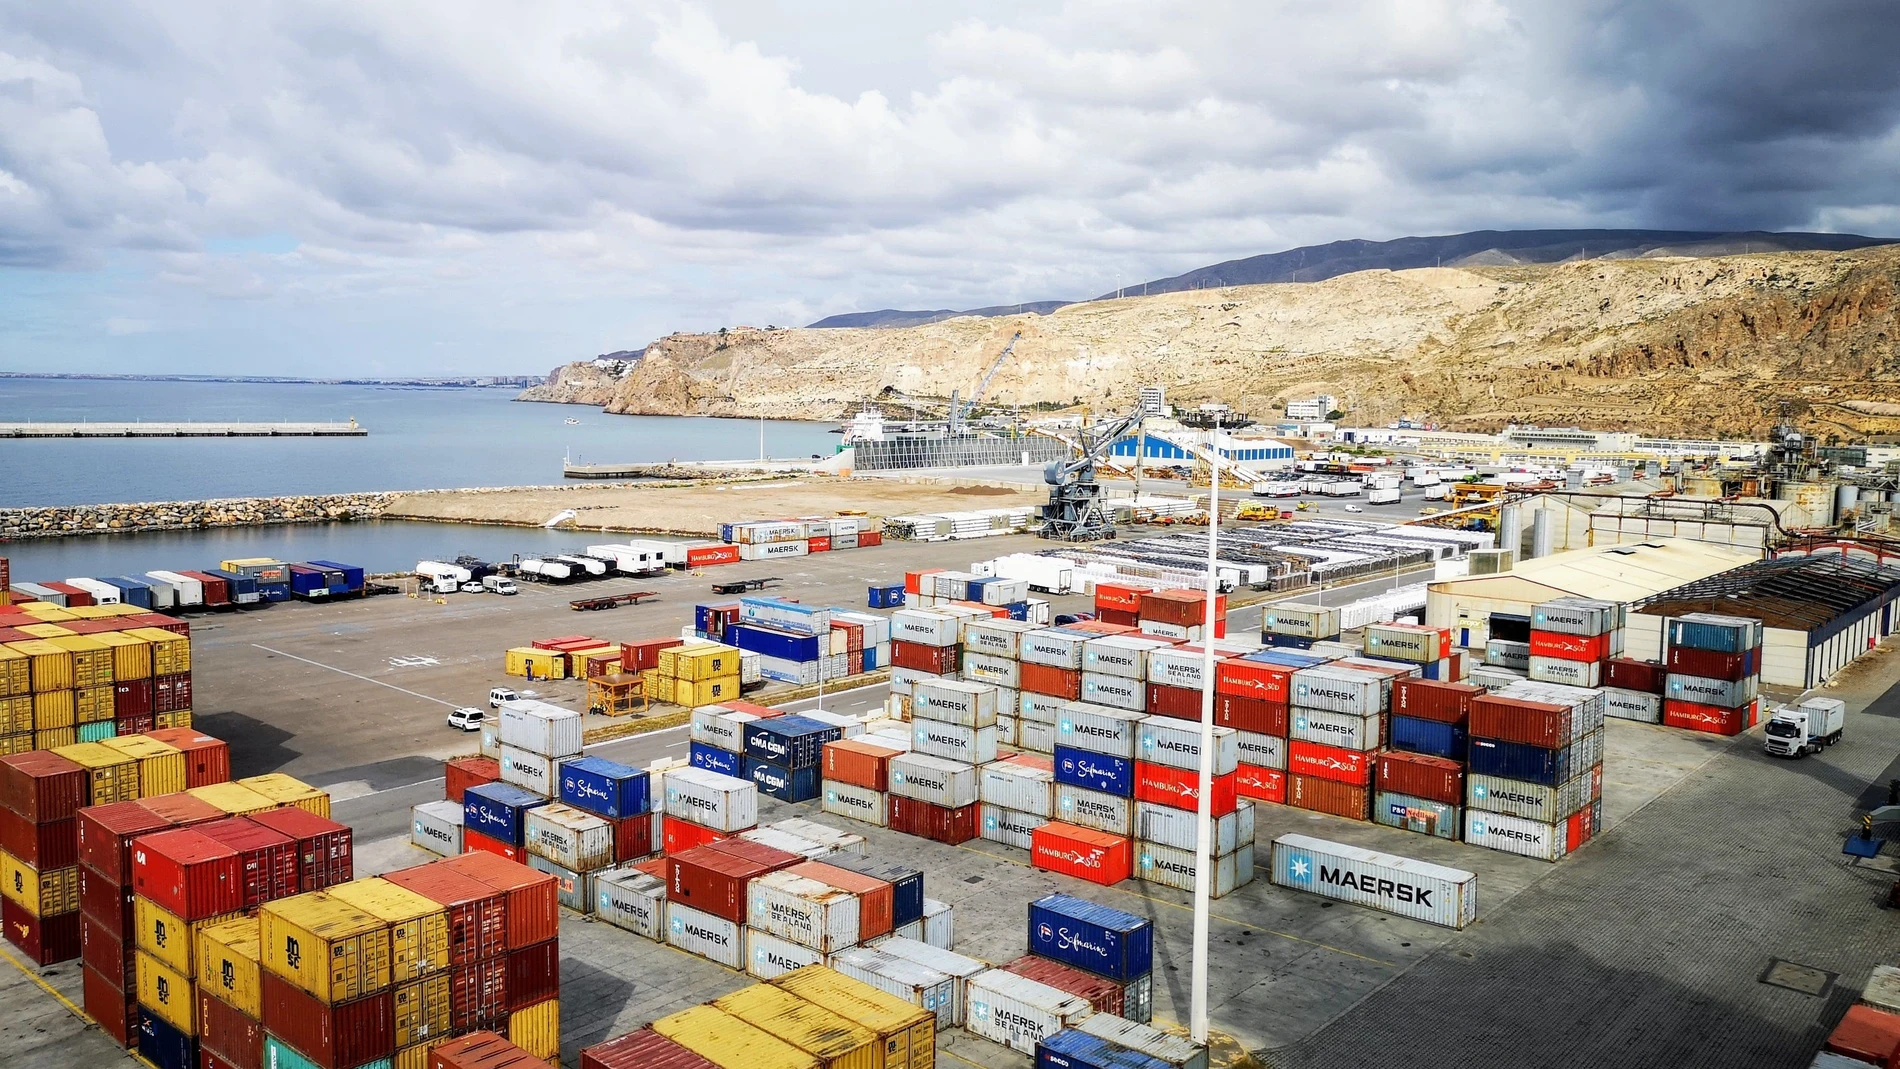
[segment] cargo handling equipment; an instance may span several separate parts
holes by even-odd
[[[1146,409],[1138,406],[1126,415],[1088,427],[1078,427],[1076,440],[1071,444],[1081,455],[1066,461],[1051,462],[1044,470],[1044,481],[1049,487],[1049,501],[1041,510],[1042,523],[1037,532],[1041,538],[1070,542],[1098,541],[1116,537],[1117,529],[1101,502],[1102,485],[1096,481],[1096,463],[1105,460],[1112,445],[1143,422]]]
[[[616,608],[625,605],[639,605],[646,599],[659,597],[656,591],[638,591],[625,593],[570,600],[570,608],[576,611],[596,611]]]
[[[741,594],[762,589],[766,584],[782,581],[777,577],[764,577],[766,578],[750,579],[722,582],[712,584],[712,592],[716,594],[727,595]]]

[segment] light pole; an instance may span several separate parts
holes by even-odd
[[[1197,805],[1196,872],[1194,899],[1190,1032],[1193,1042],[1204,1046],[1208,1040],[1208,973],[1210,886],[1212,879],[1212,803],[1216,600],[1218,593],[1217,552],[1218,541],[1219,417],[1215,414],[1213,432],[1214,461],[1210,483],[1207,570],[1202,644],[1203,652]]]

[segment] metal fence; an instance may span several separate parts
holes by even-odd
[[[856,470],[869,471],[949,467],[1028,465],[1041,466],[1053,461],[1067,459],[1071,452],[1063,443],[1046,438],[1032,437],[1018,439],[968,437],[952,439],[903,438],[877,442],[858,442],[853,445],[853,466]]]

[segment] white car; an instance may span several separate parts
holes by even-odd
[[[1364,512],[1363,507],[1355,504],[1349,504],[1344,507],[1344,511],[1348,513],[1360,513]]]
[[[486,717],[484,710],[474,707],[459,707],[452,710],[446,719],[449,726],[465,731],[478,731],[483,728]]]
[[[490,708],[497,708],[503,703],[517,700],[521,695],[511,688],[503,687],[491,688],[488,700]]]
[[[485,589],[481,583],[474,582],[460,584],[459,591],[465,593],[482,593]]]

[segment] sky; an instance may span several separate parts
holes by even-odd
[[[891,3],[886,0],[499,3],[485,0],[0,3],[0,370],[305,375],[532,373],[679,331],[734,325],[800,325],[837,312],[1079,298],[1217,261],[1339,239],[1566,226],[1811,230],[1900,236],[1900,23],[1888,0],[1400,0],[1314,4],[1297,0]]]

